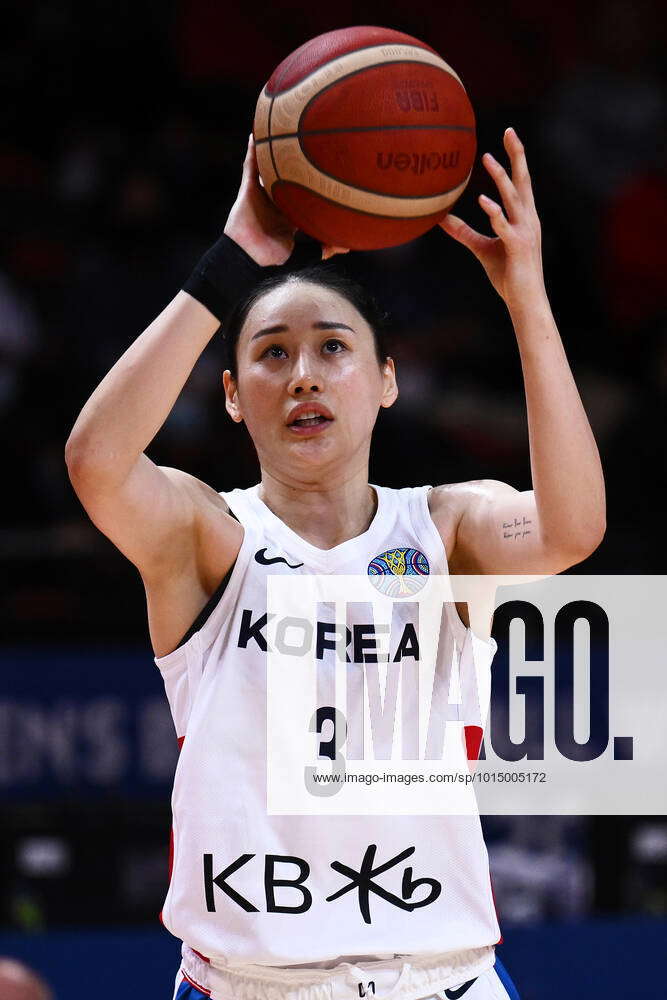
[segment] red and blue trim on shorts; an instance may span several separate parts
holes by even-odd
[[[175,995],[174,1000],[205,1000],[211,996],[210,990],[204,988],[191,979],[181,969],[181,974],[183,978],[179,986]]]

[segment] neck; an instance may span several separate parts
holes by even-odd
[[[322,549],[330,549],[365,532],[371,523],[377,508],[377,495],[368,483],[367,472],[363,476],[356,474],[345,480],[331,483],[298,483],[284,480],[262,469],[262,481],[258,492],[260,498],[288,527],[310,543]]]

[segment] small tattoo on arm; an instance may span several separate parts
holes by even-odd
[[[531,533],[531,529],[525,527],[533,522],[525,517],[520,520],[515,517],[513,521],[503,522],[503,538],[522,538]]]

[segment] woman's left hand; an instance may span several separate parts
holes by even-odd
[[[496,184],[502,200],[502,206],[485,195],[480,195],[479,204],[488,216],[496,237],[488,237],[474,230],[458,217],[448,214],[440,224],[444,231],[468,248],[482,264],[493,286],[509,308],[526,304],[529,299],[545,297],[542,263],[540,222],[536,211],[524,148],[515,131],[509,127],[504,134],[503,141],[511,163],[511,179],[503,166],[487,152],[481,159]]]

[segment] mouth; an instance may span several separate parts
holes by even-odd
[[[334,421],[320,414],[313,416],[300,417],[293,421],[288,425],[290,431],[299,435],[319,433]]]
[[[326,408],[318,404],[302,404],[294,409],[287,424],[290,431],[299,435],[319,433],[333,422],[333,417]]]

